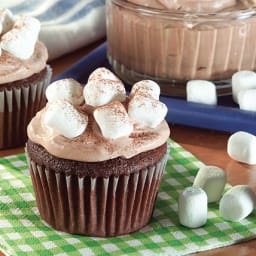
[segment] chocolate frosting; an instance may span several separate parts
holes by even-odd
[[[166,121],[164,120],[155,128],[144,127],[134,124],[133,132],[130,136],[126,136],[116,139],[108,139],[103,137],[98,125],[92,115],[89,113],[89,122],[85,131],[79,136],[72,139],[67,138],[61,135],[56,131],[52,129],[44,123],[44,118],[46,107],[37,113],[37,115],[31,120],[27,130],[29,139],[35,143],[42,145],[48,152],[57,157],[67,159],[88,162],[92,162],[103,161],[116,158],[117,157],[130,158],[140,153],[148,151],[163,145],[168,139],[170,134],[170,130]],[[83,106],[79,107],[80,111],[84,111]],[[86,109],[87,114],[90,111]]]

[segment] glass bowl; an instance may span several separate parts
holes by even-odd
[[[231,86],[229,80],[234,72],[241,70],[255,70],[256,62],[256,7],[239,7],[217,12],[192,12],[152,8],[123,0],[107,0],[106,4],[107,16],[107,25],[108,59],[115,72],[129,85],[143,79],[151,79],[159,83],[163,94],[175,96],[185,96],[185,87],[188,80],[199,79],[215,81],[218,95],[231,94]]]

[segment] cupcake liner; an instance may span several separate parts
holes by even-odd
[[[24,145],[27,139],[27,126],[30,121],[35,114],[46,104],[45,90],[50,81],[52,74],[51,68],[47,64],[47,72],[44,78],[39,81],[30,83],[15,87],[14,85],[11,87],[7,87],[0,90],[0,149],[15,147],[19,146]]]
[[[156,165],[143,169],[138,172],[126,175],[93,178],[88,176],[80,177],[73,175],[68,176],[63,173],[57,173],[44,167],[39,165],[30,159],[28,154],[31,176],[38,208],[42,219],[55,229],[69,233],[103,237],[114,236],[126,234],[136,231],[145,226],[149,221],[153,212],[156,196],[167,161],[167,155],[164,156]]]

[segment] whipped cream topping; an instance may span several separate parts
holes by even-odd
[[[48,102],[47,106],[34,117],[28,126],[28,136],[30,140],[45,147],[50,153],[58,157],[68,159],[91,162],[98,161],[102,161],[118,157],[129,158],[139,153],[153,149],[164,144],[167,140],[170,134],[169,127],[164,119],[167,112],[166,106],[149,95],[138,92],[131,97],[126,95],[124,102],[114,98],[107,103],[95,106],[88,104],[88,100],[85,99],[85,104],[77,105],[70,103],[65,99]],[[98,84],[102,82],[102,77],[98,76],[98,81],[96,77],[93,78],[96,89]],[[103,68],[102,73],[107,72]],[[87,86],[92,81],[88,81]],[[108,80],[105,76],[104,80]],[[136,112],[140,113],[136,116]],[[96,94],[99,91],[95,90]]]
[[[240,5],[247,8],[250,7],[255,6],[255,1],[253,0],[127,0],[127,2],[130,2],[135,4],[158,9],[176,10],[186,12],[218,12],[226,9],[231,8],[237,5]]]
[[[38,40],[38,36],[40,29],[40,22],[35,18],[24,15],[20,15],[14,16],[8,9],[0,8],[0,84],[3,84],[23,79],[41,71],[45,67],[48,56],[47,48]]]

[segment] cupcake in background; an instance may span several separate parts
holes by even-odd
[[[157,194],[168,157],[167,141],[170,134],[169,126],[164,119],[167,113],[167,107],[159,101],[160,90],[158,85],[152,81],[142,81],[135,84],[129,96],[126,95],[124,85],[115,75],[105,68],[99,68],[93,72],[84,88],[76,81],[72,79],[65,79],[54,82],[47,87],[46,94],[48,101],[47,106],[37,113],[28,126],[28,141],[26,147],[28,162],[38,208],[42,219],[55,229],[69,233],[93,236],[104,237],[123,235],[136,231],[147,225],[151,218],[153,211]]]
[[[40,30],[40,22],[35,18],[25,15],[19,15],[15,16],[7,9],[0,8],[0,149],[9,148],[24,145],[27,139],[26,129],[29,122],[32,118],[46,103],[45,94],[45,90],[50,81],[52,73],[50,66],[46,64],[48,57],[48,53],[46,48],[42,42],[38,41],[38,37]]]

